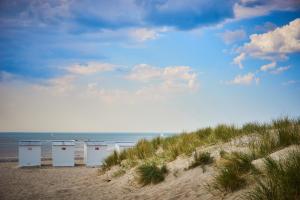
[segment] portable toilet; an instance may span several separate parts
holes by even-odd
[[[63,140],[59,141],[52,141],[52,165],[55,166],[74,166],[75,164],[74,158],[75,148],[75,141],[73,140]]]
[[[107,149],[107,145],[102,141],[86,141],[84,144],[84,161],[87,167],[88,166],[97,166],[101,165],[104,158],[105,158]]]
[[[41,166],[41,141],[37,140],[26,140],[22,141],[19,141],[19,149],[18,154],[19,166],[23,167],[24,166]]]
[[[123,150],[129,148],[134,147],[135,143],[133,142],[117,142],[115,145],[115,150],[119,153]]]

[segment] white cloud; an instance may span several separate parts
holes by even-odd
[[[271,69],[274,69],[276,67],[277,63],[275,62],[270,62],[272,63],[266,64],[260,67],[260,70],[263,71],[267,71]]]
[[[234,64],[238,65],[241,70],[243,67],[242,61],[245,59],[245,53],[241,53],[241,54],[235,57],[233,61]]]
[[[299,52],[300,50],[300,19],[295,19],[288,24],[272,31],[262,34],[254,34],[250,36],[250,42],[245,44],[240,48],[240,52],[244,53],[250,56],[259,58],[272,60],[286,58],[286,55],[290,53]]]
[[[156,78],[161,77],[162,71],[162,70],[156,67],[150,66],[152,65],[144,64],[140,64],[134,66],[131,71],[127,76],[128,79],[142,81],[148,81]]]
[[[139,42],[144,42],[148,40],[151,40],[156,39],[160,36],[159,35],[158,31],[154,30],[155,29],[143,28],[136,28],[138,29],[131,30],[129,34],[133,39]]]
[[[298,0],[270,0],[266,1],[246,0],[242,0],[240,1],[234,5],[234,10],[235,18],[238,19],[242,19],[261,16],[267,15],[273,11],[284,11],[295,10],[300,4]],[[253,4],[252,7],[248,5]]]
[[[54,95],[63,95],[67,96],[74,95],[74,93],[78,93],[84,95],[96,97],[107,103],[122,100],[129,102],[135,101],[134,99],[142,98],[146,100],[152,100],[163,99],[168,96],[197,90],[198,86],[197,74],[188,66],[171,66],[160,68],[145,64],[141,64],[134,66],[127,74],[127,72],[122,75],[125,79],[120,79],[118,76],[118,80],[113,76],[108,79],[99,79],[97,72],[107,71],[115,69],[114,65],[110,64],[94,63],[90,63],[86,65],[73,65],[66,68],[68,73],[61,76],[55,77],[41,82],[38,84],[36,83],[31,86],[37,91],[42,91]],[[126,84],[134,84],[134,88],[127,88]],[[139,81],[135,83],[129,83],[129,80]]]
[[[283,66],[285,67],[280,67],[276,69],[271,71],[271,73],[275,74],[279,74],[285,71],[286,71],[292,67],[290,66]]]
[[[66,94],[71,91],[75,88],[74,82],[76,81],[77,77],[74,75],[66,74],[68,75],[65,75],[49,79],[40,83],[41,84],[36,83],[32,85],[32,88],[38,91],[45,91],[55,95],[59,95]]]
[[[223,40],[226,44],[230,44],[240,40],[242,40],[246,38],[246,33],[243,29],[239,29],[237,30],[232,30],[234,31],[226,30],[223,34],[222,32],[221,36]]]
[[[249,85],[253,83],[254,81],[257,85],[259,83],[260,79],[256,77],[255,78],[255,74],[250,72],[251,73],[249,73],[245,75],[238,75],[232,80],[227,82],[228,84],[243,85]]]
[[[262,25],[258,25],[254,27],[256,28],[253,28],[257,31],[262,32],[267,32],[272,31],[278,27],[273,23],[271,22],[266,22]]]
[[[86,64],[75,64],[71,66],[66,68],[68,72],[72,73],[73,74],[84,75],[88,75],[100,72],[109,71],[110,71],[114,70],[116,66],[112,64],[106,63],[90,62]]]
[[[128,74],[127,79],[145,82],[154,81],[158,81],[165,88],[173,89],[176,88],[197,89],[198,86],[197,75],[190,66],[170,66],[162,68],[160,68],[145,64],[141,64],[139,65],[134,66],[130,73]]]

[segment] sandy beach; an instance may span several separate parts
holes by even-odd
[[[238,199],[252,188],[251,181],[249,187],[246,187],[232,193],[225,193],[210,189],[218,172],[217,167],[221,164],[219,154],[220,148],[229,152],[247,150],[242,146],[234,145],[235,141],[223,144],[214,145],[204,148],[206,151],[210,152],[216,161],[214,164],[187,170],[192,158],[185,156],[180,156],[173,161],[166,164],[169,172],[164,181],[156,185],[151,184],[144,187],[137,183],[136,168],[128,169],[125,174],[118,176],[114,175],[121,169],[117,165],[104,173],[99,173],[99,168],[93,168],[85,167],[78,159],[75,167],[52,167],[50,161],[44,161],[42,167],[23,168],[19,168],[17,162],[0,162],[0,200],[19,200],[28,199],[32,200],[45,199],[61,199],[65,200],[70,199],[106,200],[115,199],[129,200],[133,199],[140,200],[179,200],[183,199],[188,200],[198,199],[207,200],[213,200],[224,199],[229,200]],[[278,160],[290,151],[299,149],[299,146],[291,146],[269,155],[274,159]],[[256,166],[260,168],[262,159],[251,161]]]
[[[209,200],[218,199],[234,199],[244,190],[223,197],[223,194],[214,194],[209,191],[207,186],[212,182],[213,178],[216,173],[216,169],[214,165],[205,167],[205,173],[201,167],[189,170],[185,170],[190,161],[190,157],[179,157],[168,164],[169,173],[164,182],[155,185],[151,185],[143,187],[137,183],[134,169],[132,169],[122,176],[118,177],[113,177],[113,173],[117,171],[118,167],[114,168],[103,175],[99,174],[98,168],[89,168],[79,164],[75,167],[52,167],[49,163],[41,167],[33,168],[19,168],[16,162],[6,162],[0,163],[0,198],[5,200],[18,199],[85,199],[96,200],[119,199],[125,200],[136,199],[147,199],[151,200],[164,199],[205,199]],[[219,150],[218,146],[213,146],[206,150],[209,150],[216,155]]]
[[[203,176],[200,179],[198,175],[203,173],[201,168],[194,169],[185,173],[177,179],[172,174],[167,178],[166,182],[156,185],[144,187],[135,186],[134,183],[130,184],[132,177],[126,175],[118,178],[109,179],[107,175],[99,176],[97,168],[87,168],[83,166],[55,168],[48,166],[44,166],[40,168],[18,168],[16,163],[0,163],[0,198],[4,200],[13,199],[73,199],[133,199],[200,199],[214,199],[212,195],[206,192],[203,194],[199,188],[204,187],[208,176]]]

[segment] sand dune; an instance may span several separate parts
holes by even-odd
[[[229,152],[234,151],[247,151],[246,145],[252,138],[247,136],[222,144],[218,144],[198,149],[210,152],[216,161],[215,163],[205,167],[204,171],[200,166],[190,170],[185,170],[191,161],[191,157],[180,156],[175,160],[167,164],[167,168],[169,169],[169,173],[164,181],[156,185],[150,185],[143,187],[137,183],[135,169],[128,170],[125,174],[119,177],[113,177],[114,172],[118,171],[118,167],[114,167],[109,171],[101,175],[97,168],[88,168],[83,165],[78,165],[75,167],[67,167],[55,168],[50,165],[46,165],[39,168],[18,168],[17,163],[13,162],[0,163],[0,199],[6,200],[15,199],[30,199],[34,200],[39,199],[74,199],[105,200],[114,199],[127,200],[138,199],[155,200],[166,199],[170,200],[183,199],[191,200],[196,199],[208,200],[227,199],[240,199],[240,195],[249,189],[249,187],[233,193],[224,194],[215,190],[211,190],[209,186],[213,183],[215,174],[216,176],[219,157],[219,151],[222,149]],[[277,153],[282,157],[290,149],[296,147],[292,146],[282,150]],[[259,163],[260,161],[252,161]]]
[[[216,172],[216,166],[207,166],[204,173],[201,167],[190,170],[185,170],[191,159],[187,157],[179,157],[175,160],[167,165],[170,172],[165,181],[159,184],[142,187],[137,184],[135,177],[135,173],[134,168],[121,177],[112,177],[113,172],[117,170],[117,167],[103,175],[100,175],[97,168],[88,168],[83,166],[55,168],[48,165],[37,168],[18,168],[16,163],[12,162],[4,163],[0,163],[0,195],[1,199],[75,199],[88,199],[92,200],[97,199],[120,199],[124,200],[137,199],[147,199],[151,200],[164,199],[220,199],[222,194],[214,194],[208,191],[208,185],[211,183]],[[235,150],[240,147],[230,148],[231,144],[227,144],[211,146],[207,148],[213,155],[217,156],[220,149]],[[221,198],[228,199],[234,199],[239,193],[235,193]]]

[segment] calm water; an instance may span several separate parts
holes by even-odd
[[[51,157],[51,140],[76,140],[76,149],[75,153],[76,157],[83,157],[83,141],[90,140],[94,140],[103,141],[108,144],[108,148],[106,152],[102,152],[105,154],[109,154],[113,150],[115,142],[136,142],[142,138],[146,139],[150,139],[155,137],[160,136],[160,133],[27,133],[29,132],[23,133],[20,132],[16,133],[12,133],[0,132],[0,158],[16,158],[18,154],[18,140],[42,140],[42,157],[46,158],[47,157]],[[163,135],[166,136],[172,135],[171,132]]]

